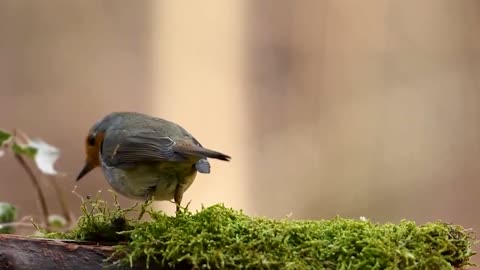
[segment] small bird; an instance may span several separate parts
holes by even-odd
[[[83,168],[76,179],[78,181],[96,167],[101,166],[107,181],[114,190],[122,195],[135,200],[155,200],[160,201],[173,199],[177,206],[175,210],[179,211],[184,192],[191,186],[198,172],[206,174],[210,173],[210,165],[207,158],[212,158],[230,162],[231,157],[222,153],[204,148],[193,136],[182,127],[170,121],[135,112],[112,112],[93,125],[89,131],[85,141],[86,147],[86,160]]]

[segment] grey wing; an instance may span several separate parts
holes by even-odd
[[[170,137],[160,137],[154,132],[140,132],[129,136],[121,131],[111,131],[105,138],[101,149],[103,160],[108,166],[132,165],[138,163],[143,163],[165,161],[183,161],[187,160],[187,157],[174,151],[175,142]]]

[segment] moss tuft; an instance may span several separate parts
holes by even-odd
[[[99,192],[95,198],[88,197],[86,200],[82,200],[81,210],[82,214],[78,220],[76,228],[66,233],[52,232],[48,232],[44,229],[36,225],[44,237],[58,239],[65,239],[102,242],[120,242],[128,240],[128,235],[120,234],[119,232],[130,230],[134,228],[138,221],[128,218],[127,215],[131,212],[135,212],[136,204],[129,208],[122,209],[118,203],[116,194],[114,192],[114,207],[112,210],[106,201],[100,199]],[[142,210],[145,205],[142,205]]]
[[[222,205],[214,205],[194,213],[184,210],[174,218],[161,212],[147,211],[153,220],[147,221],[130,220],[124,217],[128,211],[118,208],[112,212],[101,211],[96,213],[85,211],[78,224],[78,228],[67,234],[49,234],[50,237],[67,237],[73,239],[105,241],[127,240],[125,244],[117,246],[116,255],[122,255],[123,261],[133,263],[142,259],[149,265],[154,262],[163,266],[196,268],[219,269],[245,268],[250,269],[406,269],[450,269],[454,267],[460,268],[470,265],[469,259],[474,253],[472,249],[474,242],[473,234],[459,226],[438,222],[430,223],[420,226],[411,221],[403,221],[398,224],[375,224],[367,220],[356,220],[340,218],[329,220],[277,220],[250,217],[239,211],[227,208]],[[122,226],[115,227],[113,219],[122,217]]]

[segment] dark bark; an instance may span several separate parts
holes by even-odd
[[[88,269],[145,269],[145,262],[139,262],[132,268],[128,267],[121,267],[105,261],[114,251],[113,246],[97,245],[93,243],[45,239],[31,238],[14,235],[0,234],[0,269],[24,270],[39,269],[45,270],[50,269],[73,269],[77,270]],[[151,264],[150,269],[162,269]]]

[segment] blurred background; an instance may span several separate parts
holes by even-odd
[[[74,212],[79,215],[79,199],[71,193],[84,160],[84,138],[91,125],[109,112],[126,110],[147,113],[174,121],[186,128],[205,146],[232,155],[232,162],[212,161],[212,174],[199,176],[183,198],[194,209],[222,202],[231,207],[244,209],[247,214],[280,218],[292,213],[292,218],[367,217],[379,222],[398,222],[402,219],[412,219],[420,223],[441,219],[480,231],[479,198],[480,180],[480,40],[477,31],[480,21],[480,2],[474,0],[376,1],[290,1],[276,0],[254,1],[112,1],[70,1],[52,0],[47,2],[2,0],[0,4],[0,129],[20,128],[32,137],[40,137],[63,151],[55,168],[69,175],[56,179],[64,191]],[[0,160],[0,200],[10,202],[20,207],[20,215],[40,214],[34,191],[24,172],[10,155]],[[77,192],[84,196],[109,189],[98,168],[79,182]],[[53,209],[58,209],[52,188],[46,188]],[[173,213],[174,205],[162,201],[157,207]],[[131,201],[121,198],[122,205],[130,205]]]

